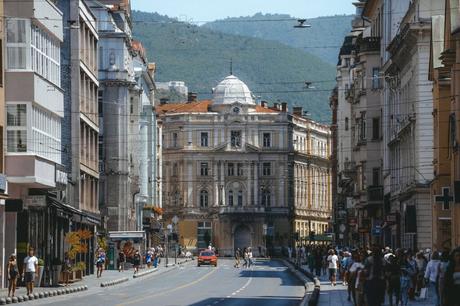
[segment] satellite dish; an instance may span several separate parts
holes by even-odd
[[[306,24],[306,21],[308,20],[304,19],[299,19],[297,20],[298,24],[293,27],[296,28],[309,28],[312,26],[308,24]]]

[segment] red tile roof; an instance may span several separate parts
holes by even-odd
[[[205,113],[209,111],[209,108],[212,104],[212,100],[202,100],[194,102],[186,103],[170,103],[156,106],[156,110],[157,114],[172,113]],[[257,104],[256,109],[256,113],[279,113],[279,111],[268,108],[265,108]]]

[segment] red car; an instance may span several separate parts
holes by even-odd
[[[208,250],[205,250],[201,251],[198,257],[198,261],[197,264],[199,268],[202,265],[212,265],[216,267],[217,267],[217,258],[216,254],[212,251]]]

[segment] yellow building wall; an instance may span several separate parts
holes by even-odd
[[[184,220],[178,222],[179,241],[180,245],[185,246],[188,250],[192,250],[196,249],[197,243],[197,221],[193,220]]]

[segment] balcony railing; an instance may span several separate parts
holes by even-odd
[[[379,51],[380,49],[380,37],[364,37],[366,38],[361,38],[358,43],[359,43],[359,52],[370,52]]]
[[[369,204],[373,204],[382,203],[383,201],[383,187],[381,186],[369,186],[367,189],[367,195]]]

